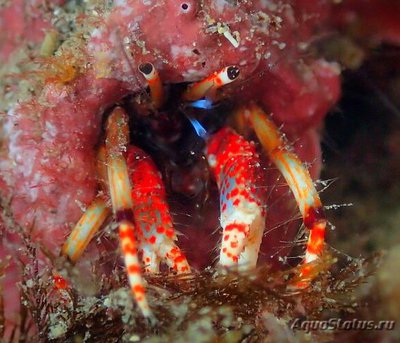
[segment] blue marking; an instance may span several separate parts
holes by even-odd
[[[213,108],[214,108],[214,106],[213,102],[209,99],[199,99],[201,100],[194,101],[189,104],[190,107],[201,109],[209,110]]]
[[[206,140],[209,138],[209,135],[205,128],[202,125],[197,119],[187,116],[195,130],[198,136]]]

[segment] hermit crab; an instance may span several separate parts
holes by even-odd
[[[59,252],[73,263],[83,263],[69,270],[69,263],[63,264],[54,277],[56,286],[65,287],[64,276],[72,293],[81,284],[72,279],[82,265],[113,271],[121,282],[93,293],[101,297],[125,283],[118,264],[109,256],[115,253],[114,226],[118,227],[122,251],[134,297],[146,318],[159,317],[145,280],[168,269],[189,278],[212,264],[240,273],[282,258],[285,266],[289,248],[302,243],[294,231],[298,213],[290,201],[287,186],[291,187],[310,235],[300,272],[287,283],[296,290],[307,286],[317,270],[313,268],[322,252],[326,222],[318,195],[308,172],[294,152],[311,165],[310,174],[317,179],[321,165],[320,130],[323,118],[340,96],[340,69],[337,63],[305,53],[331,6],[308,8],[302,1],[284,2],[187,1],[183,2],[123,0],[88,8],[83,19],[79,11],[71,20],[75,29],[54,27],[60,37],[54,41],[50,30],[43,41],[45,56],[30,55],[33,66],[17,71],[16,82],[4,88],[8,96],[2,119],[0,173],[1,207],[7,209],[7,243],[0,251],[0,256],[11,255],[22,245],[21,236],[38,245],[40,266],[52,264]],[[18,302],[9,297],[5,305],[7,317],[19,317]],[[17,300],[19,290],[12,286],[23,278],[20,274],[7,273],[7,281]],[[55,14],[57,26],[65,23],[64,17]],[[14,258],[9,270],[16,271],[18,263]],[[289,139],[284,138],[277,126],[282,126]],[[80,258],[85,250],[90,258]],[[97,280],[91,285],[103,287]],[[210,262],[218,254],[217,263]],[[91,258],[97,253],[100,261]],[[20,227],[17,234],[12,227]]]
[[[303,264],[298,275],[289,282],[290,289],[306,288],[315,275],[316,265],[323,251],[325,231],[327,223],[320,199],[307,169],[292,151],[276,125],[256,103],[250,103],[231,110],[228,117],[235,122],[235,129],[223,122],[222,127],[208,129],[202,124],[202,120],[195,117],[195,108],[206,109],[223,100],[218,89],[236,80],[241,69],[236,66],[228,66],[203,80],[188,86],[178,96],[179,100],[176,109],[182,117],[190,121],[199,138],[203,140],[205,146],[202,152],[208,163],[209,170],[219,189],[220,221],[222,232],[218,265],[225,268],[242,271],[255,269],[264,231],[267,214],[265,190],[261,187],[264,173],[255,143],[241,135],[249,125],[254,131],[263,151],[283,175],[295,198],[305,226],[309,231]],[[122,107],[115,107],[107,119],[104,142],[98,150],[98,165],[99,195],[89,207],[75,227],[62,248],[62,254],[72,262],[77,261],[94,235],[101,227],[111,211],[118,226],[121,248],[132,293],[143,315],[150,320],[155,320],[146,298],[146,286],[141,273],[157,273],[160,269],[160,264],[164,263],[175,273],[191,273],[190,263],[176,243],[177,238],[166,195],[163,178],[149,154],[130,143],[129,116]],[[145,62],[139,66],[139,70],[147,81],[150,95],[146,106],[137,106],[138,116],[161,112],[167,100],[162,82],[153,64]],[[160,115],[169,116],[168,111]]]

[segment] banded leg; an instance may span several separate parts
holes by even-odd
[[[145,317],[153,320],[153,315],[148,305],[146,297],[146,288],[141,273],[141,265],[138,257],[137,244],[135,236],[135,229],[133,224],[130,221],[124,220],[119,223],[119,231],[120,243],[128,276],[128,279],[131,289],[140,308]]]
[[[223,234],[219,262],[223,266],[234,266],[240,263],[240,269],[254,268],[257,262],[262,236],[265,225],[265,218],[266,214],[263,197],[260,191],[263,173],[254,144],[247,142],[244,138],[227,127],[217,132],[207,141],[206,156],[217,183],[220,193],[221,223]]]
[[[147,81],[150,91],[151,102],[155,109],[159,109],[163,105],[164,101],[164,92],[162,83],[158,73],[153,64],[149,63],[142,63],[138,68]]]
[[[97,173],[103,194],[103,195],[99,194],[96,199],[92,202],[73,229],[63,246],[61,250],[61,255],[67,257],[71,263],[76,263],[82,255],[90,242],[109,216],[111,212],[107,205],[107,201],[105,196],[108,192],[107,182],[105,176],[107,175],[105,147],[103,146],[98,150],[97,163]],[[54,277],[55,283],[57,288],[66,288],[67,282],[61,275],[56,274]]]
[[[72,231],[62,248],[61,253],[69,259],[74,264],[81,256],[95,234],[100,228],[110,213],[110,212],[103,197],[97,197],[87,209]]]
[[[105,144],[102,144],[99,148],[97,152],[97,162],[96,166],[97,176],[97,181],[100,187],[100,189],[104,194],[105,196],[109,196],[108,174],[107,167],[107,152]]]
[[[186,91],[183,95],[183,100],[188,101],[192,101],[200,99],[211,93],[216,91],[219,88],[232,82],[238,78],[239,74],[239,68],[235,66],[228,66],[219,71],[214,73],[206,78],[189,86]]]
[[[133,218],[131,192],[131,186],[129,178],[127,164],[123,153],[127,146],[129,134],[127,114],[120,108],[116,108],[108,118],[106,132],[107,136],[106,141],[107,163],[108,181],[113,211],[118,223],[122,250],[128,275],[128,278],[132,292],[140,309],[145,317],[151,320],[155,319],[148,304],[145,292],[145,282],[141,274],[141,268],[138,260],[136,239],[135,236],[135,227],[133,223]]]
[[[175,243],[176,236],[171,217],[162,178],[154,163],[148,155],[140,149],[131,145],[127,152],[127,160],[131,182],[133,186],[132,190],[133,208],[135,220],[138,227],[139,235],[141,236],[140,245],[143,255],[143,262],[149,272],[158,272],[160,260],[166,262],[168,266],[178,273],[183,273],[190,272],[190,267],[185,256]]]
[[[295,154],[288,149],[287,145],[282,138],[282,134],[273,122],[262,110],[261,108],[253,104],[249,108],[247,113],[253,128],[260,142],[270,158],[280,171],[291,189],[301,212],[305,227],[309,229],[310,233],[307,244],[304,262],[306,264],[317,260],[322,253],[324,248],[324,239],[327,222],[319,196],[308,171]],[[299,275],[302,280],[295,286],[302,288],[307,286],[313,272],[309,265],[303,265]]]

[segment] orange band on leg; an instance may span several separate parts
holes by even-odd
[[[200,99],[206,96],[210,92],[215,91],[219,88],[232,82],[238,78],[239,74],[239,68],[235,66],[228,66],[204,79],[203,80],[188,86],[187,90],[183,95],[183,100],[188,101],[192,101]]]
[[[290,150],[282,138],[282,134],[270,118],[263,112],[261,108],[253,104],[249,108],[247,114],[260,142],[270,158],[282,174],[293,193],[302,215],[305,226],[311,231],[308,239],[304,261],[305,265],[300,272],[300,277],[307,277],[314,274],[309,269],[308,263],[312,262],[318,259],[323,252],[325,235],[325,230],[327,222],[319,196],[312,179],[307,169],[301,162],[297,156]],[[301,282],[301,287],[304,287],[305,282]]]
[[[155,109],[160,109],[164,102],[164,92],[162,83],[159,75],[153,64],[149,63],[143,63],[138,68],[147,81],[150,91],[151,100],[153,105]]]

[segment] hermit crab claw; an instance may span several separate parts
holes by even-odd
[[[161,175],[149,156],[139,148],[129,145],[129,135],[128,116],[122,108],[117,107],[112,112],[107,121],[105,145],[100,148],[98,154],[99,164],[98,169],[99,179],[102,191],[89,207],[73,230],[62,248],[62,254],[68,257],[72,262],[76,262],[82,254],[92,238],[102,225],[110,213],[107,205],[106,194],[110,196],[113,216],[118,226],[121,249],[124,259],[129,283],[134,297],[142,313],[151,323],[155,323],[155,318],[149,306],[146,295],[146,283],[142,275],[142,267],[146,272],[153,273],[159,272],[160,263],[164,262],[177,273],[190,273],[190,267],[185,256],[175,243],[176,235],[166,199],[166,194]]]
[[[220,208],[221,212],[220,221],[223,233],[220,251],[219,264],[227,267],[238,266],[242,269],[250,269],[256,266],[259,251],[266,220],[266,202],[265,195],[261,191],[263,169],[262,171],[260,160],[253,143],[247,141],[240,135],[230,128],[223,128],[214,134],[210,135],[200,122],[190,114],[185,113],[198,135],[206,141],[206,148],[205,153],[211,170],[217,183],[220,193]],[[250,124],[269,159],[273,162],[284,177],[292,192],[299,207],[305,227],[310,230],[303,264],[298,275],[289,287],[300,288],[307,287],[316,274],[315,261],[319,260],[324,248],[324,239],[327,222],[319,196],[307,169],[288,146],[278,128],[259,106],[253,103],[236,110],[236,122],[243,128]],[[219,87],[235,80],[240,72],[232,66],[223,69],[207,78],[190,86],[184,94],[182,98],[201,108],[212,107],[212,102],[208,99],[199,100],[211,89]]]

